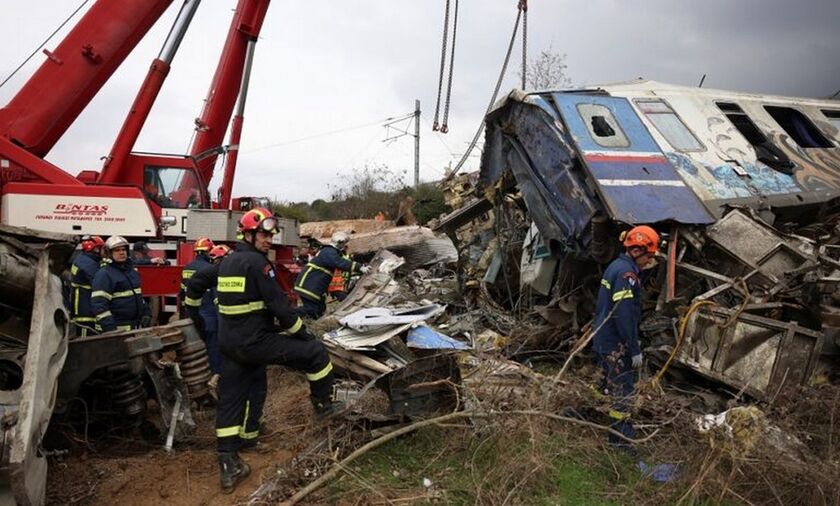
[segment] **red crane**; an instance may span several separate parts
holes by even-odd
[[[197,133],[190,155],[150,155],[131,152],[162,87],[176,53],[201,0],[185,0],[158,57],[153,61],[101,171],[83,171],[76,177],[43,159],[173,0],[97,0],[54,51],[45,51],[47,59],[0,113],[0,188],[3,223],[59,232],[146,237],[161,236],[160,217],[167,214],[178,220],[191,207],[211,207],[207,189],[218,153],[237,149],[254,46],[271,0],[239,0],[203,111],[197,122]],[[220,192],[229,199],[235,164],[235,154]],[[231,146],[221,146],[238,98],[240,103],[231,133]],[[165,235],[184,235],[185,229],[175,230]]]

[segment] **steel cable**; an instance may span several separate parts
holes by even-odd
[[[444,73],[445,69],[447,43],[448,39],[449,14],[450,10],[450,0],[446,0],[444,23],[443,24],[443,33],[439,77],[439,82],[435,112],[433,123],[433,131],[439,131],[439,115]]]
[[[84,0],[54,31],[9,75],[0,84],[0,89],[37,54],[73,17],[87,4],[89,0]]]
[[[503,65],[493,93],[491,99],[485,112],[485,116],[492,108],[495,103],[496,99],[505,75],[516,39],[519,25],[523,11],[519,9]],[[485,127],[485,122],[483,118],[468,148],[456,166],[446,179],[450,179],[455,176],[465,163],[472,151],[475,147]]]
[[[450,108],[451,97],[453,78],[456,41],[458,20],[459,0],[455,0],[455,6],[452,27],[452,34],[451,53],[449,61],[449,72],[447,88],[442,124],[440,128],[441,133],[448,133],[448,119]]]

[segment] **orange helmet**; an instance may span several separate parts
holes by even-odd
[[[227,255],[232,251],[230,247],[222,244],[223,245],[217,245],[212,248],[209,253],[210,259],[215,260],[220,259]]]
[[[103,239],[99,236],[89,236],[87,235],[82,238],[81,246],[83,251],[90,252],[98,249],[102,247],[105,243]]]
[[[260,231],[272,233],[277,233],[277,219],[271,211],[265,208],[258,207],[247,211],[241,219],[239,223],[239,229],[241,232],[252,231]]]
[[[194,252],[209,252],[214,246],[213,241],[206,237],[199,237],[195,242],[193,248]]]
[[[660,238],[657,232],[652,228],[645,225],[633,227],[630,231],[623,233],[621,237],[624,247],[644,247],[648,253],[654,254],[658,251],[659,247]]]

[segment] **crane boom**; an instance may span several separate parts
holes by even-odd
[[[94,4],[53,52],[45,50],[47,59],[0,113],[0,135],[34,155],[43,159],[62,136],[117,68],[169,6],[173,0],[100,0]]]
[[[209,151],[220,148],[232,116],[236,102],[239,97],[243,74],[248,59],[249,43],[257,41],[269,4],[271,0],[239,0],[214,77],[209,90],[201,116],[196,119],[196,135],[190,151],[191,156],[199,158],[197,165],[201,179],[209,183],[212,178],[217,155],[199,156]]]

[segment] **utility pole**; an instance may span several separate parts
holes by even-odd
[[[415,140],[414,170],[414,185],[416,189],[419,185],[420,157],[420,116],[421,112],[420,105],[420,99],[415,100],[415,110],[414,114],[415,132],[414,136]]]

